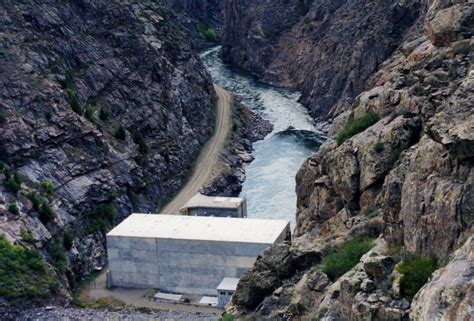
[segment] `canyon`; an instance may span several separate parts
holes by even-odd
[[[83,0],[30,2],[6,0],[0,7],[0,232],[5,240],[23,249],[36,249],[44,268],[53,278],[38,276],[41,291],[9,285],[1,293],[0,311],[15,314],[9,303],[30,301],[37,305],[70,305],[74,291],[88,275],[106,266],[105,233],[132,212],[159,212],[186,183],[202,148],[214,133],[217,97],[213,88],[215,61],[198,55],[198,51],[221,42],[220,57],[239,73],[249,73],[261,83],[279,87],[284,96],[295,90],[302,92],[298,101],[310,112],[311,128],[300,133],[317,133],[317,145],[296,174],[296,200],[293,239],[267,249],[241,280],[225,314],[240,320],[471,320],[474,297],[474,190],[474,74],[473,63],[474,3],[470,0],[361,1],[301,0],[257,1],[242,0],[98,1]],[[219,174],[201,190],[208,195],[237,195],[242,192],[246,169],[253,158],[253,143],[269,135],[294,134],[293,127],[280,128],[257,109],[249,108],[257,92],[242,90],[242,82],[220,82],[245,93],[234,99],[232,132],[220,155]],[[350,260],[342,252],[360,252],[352,264],[335,273],[336,261]],[[94,311],[70,309],[53,314],[93,316]],[[407,285],[406,277],[419,272],[424,273],[414,290]],[[49,312],[41,309],[35,311],[46,317]],[[328,136],[321,146],[322,131]],[[202,319],[218,318],[209,314]]]

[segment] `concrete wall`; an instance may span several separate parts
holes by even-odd
[[[135,238],[118,236],[107,236],[107,241],[110,277],[111,286],[124,287],[147,288],[158,288],[164,292],[206,295],[217,295],[216,288],[224,277],[240,278],[251,267],[258,256],[269,244],[240,243],[160,239]]]

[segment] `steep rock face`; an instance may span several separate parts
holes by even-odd
[[[465,29],[456,27],[449,41],[440,43],[424,34],[407,42],[384,63],[372,80],[373,87],[356,98],[351,111],[345,112],[335,119],[328,141],[313,155],[305,161],[297,176],[297,225],[288,256],[293,258],[299,253],[312,253],[307,265],[299,266],[292,259],[290,272],[274,283],[259,297],[246,298],[240,293],[245,293],[273,269],[262,269],[259,264],[244,277],[227,311],[257,319],[376,320],[408,320],[411,314],[414,319],[429,320],[435,313],[443,320],[463,319],[472,312],[469,306],[471,282],[463,283],[465,278],[472,279],[472,242],[467,240],[474,232],[474,188],[473,145],[474,77],[472,63],[473,39],[464,39]],[[360,262],[341,276],[328,282],[321,276],[327,256],[343,245],[362,236],[377,238],[375,246],[361,258]],[[412,257],[435,257],[439,263],[451,259],[447,266],[434,274],[433,280],[421,290],[412,303],[406,293],[398,263]],[[452,15],[451,26],[462,26],[465,18],[474,12],[474,5],[466,1],[434,2],[426,22],[435,26],[438,12],[463,3],[465,11],[462,15]],[[261,257],[262,262],[271,261],[269,250]],[[453,256],[453,252],[462,246],[462,250]],[[372,120],[361,125],[369,115]],[[352,132],[345,137],[338,134]],[[455,270],[463,274],[455,277]],[[313,283],[322,285],[314,289]]]
[[[413,300],[413,304],[411,316],[412,319],[423,321],[438,319],[451,320],[468,320],[472,318],[472,303],[474,299],[474,240],[471,236],[460,249],[455,252],[452,259],[447,266],[434,273],[431,281],[424,286]]]
[[[301,89],[302,94],[301,101],[308,106],[313,117],[321,121],[331,119],[350,107],[355,97],[365,89],[370,78],[378,69],[381,63],[389,57],[411,31],[420,27],[427,2],[423,0],[415,1],[302,1],[298,0],[282,1],[238,1],[228,0],[224,2],[223,49],[222,54],[225,61],[238,65],[252,72],[267,82],[288,87]]]
[[[222,23],[222,2],[218,0],[166,0],[169,6],[177,15],[181,23],[188,28],[192,36],[192,39],[197,47],[198,48],[203,48],[215,45],[218,39]],[[214,31],[216,38],[212,37],[215,35],[206,34],[206,31],[210,28]]]
[[[1,34],[0,95],[0,156],[10,175],[0,175],[0,212],[3,217],[0,230],[9,240],[21,242],[23,232],[30,231],[37,247],[51,249],[64,244],[68,279],[72,284],[86,274],[104,265],[104,230],[133,211],[155,212],[183,183],[197,154],[212,132],[216,100],[211,81],[191,47],[186,34],[163,3],[156,1],[46,1],[3,1],[0,7]],[[19,193],[8,185],[9,178],[16,169],[22,189]],[[9,205],[15,201],[19,208],[18,216],[7,211]],[[64,272],[63,264],[56,264],[58,269]]]

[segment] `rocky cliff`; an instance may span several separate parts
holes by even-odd
[[[156,212],[183,184],[201,147],[212,134],[216,99],[210,78],[190,44],[188,36],[164,3],[157,1],[72,0],[68,1],[6,1],[0,5],[0,169],[0,231],[9,241],[21,243],[40,250],[66,291],[92,271],[105,265],[104,232],[132,211]],[[0,296],[10,298],[36,296],[25,285],[14,280],[18,293],[2,292]],[[51,285],[51,292],[59,288]]]
[[[224,61],[243,67],[250,71],[266,82],[282,86],[299,89],[302,93],[301,100],[309,109],[313,117],[321,121],[329,121],[350,107],[356,96],[366,89],[370,78],[411,32],[419,29],[427,4],[427,0],[405,1],[386,0],[382,1],[324,0],[253,1],[247,0],[240,1],[226,0],[224,4],[224,13],[222,39]]]
[[[472,320],[473,269],[474,265],[472,240],[474,217],[474,85],[473,48],[474,4],[470,1],[434,0],[421,15],[425,29],[407,41],[386,60],[380,63],[379,71],[372,77],[370,88],[355,98],[351,108],[335,119],[328,140],[319,151],[305,161],[297,176],[297,225],[292,242],[278,245],[265,252],[253,268],[241,280],[227,310],[243,319],[326,320]],[[340,51],[335,46],[331,56],[338,61]],[[357,60],[358,66],[364,66],[365,61]],[[359,30],[359,24],[354,24],[353,31]],[[315,43],[314,51],[320,50]]]
[[[189,30],[192,39],[196,47],[200,49],[215,45],[219,42],[219,35],[222,24],[222,3],[218,0],[166,0],[171,10],[175,12],[181,23]]]

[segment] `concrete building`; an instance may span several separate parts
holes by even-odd
[[[197,193],[185,204],[181,211],[184,215],[197,216],[205,216],[228,217],[241,217],[239,218],[247,217],[247,207],[245,198],[230,197],[207,196]]]
[[[230,299],[235,291],[236,291],[238,283],[240,279],[236,278],[224,278],[221,283],[217,286],[218,303],[217,306],[220,307],[225,307],[225,306],[230,300]]]
[[[216,296],[216,288],[224,278],[240,278],[254,263],[259,254],[270,245],[284,240],[290,235],[289,222],[278,220],[247,219],[170,215],[133,214],[107,234],[107,241],[109,268],[107,278],[109,286],[158,289],[163,292]]]

